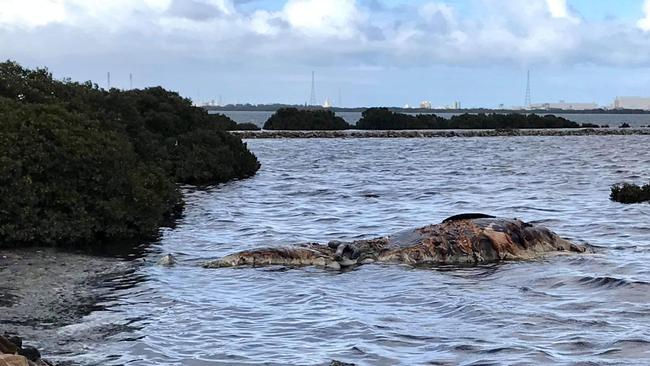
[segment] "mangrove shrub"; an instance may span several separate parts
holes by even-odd
[[[432,129],[515,129],[546,128],[574,128],[585,127],[595,128],[599,126],[587,123],[582,125],[564,118],[551,115],[540,116],[535,114],[464,114],[452,116],[449,120],[432,114],[423,114],[413,115],[394,112],[386,108],[370,108],[362,113],[362,117],[356,124],[357,129],[374,130]]]
[[[117,240],[130,240],[155,237],[161,224],[178,211],[182,203],[177,183],[198,184],[214,184],[253,175],[259,167],[258,161],[241,140],[224,131],[224,126],[230,126],[229,118],[219,115],[209,115],[203,109],[192,106],[191,101],[161,87],[124,91],[113,89],[106,91],[94,84],[54,80],[46,69],[28,70],[13,62],[0,63],[0,246],[37,244],[75,246],[100,245]]]
[[[302,110],[295,108],[281,108],[274,113],[264,124],[263,129],[268,130],[343,130],[353,128],[342,118],[337,116],[330,110],[321,109],[313,110]]]
[[[650,200],[650,183],[640,186],[635,184],[625,183],[620,184],[616,184],[611,187],[610,199],[618,202],[627,204],[645,202]]]
[[[103,130],[96,121],[88,121],[81,115],[69,112],[57,105],[21,104],[0,97],[0,245],[34,243],[50,245],[78,245],[85,242],[121,239],[149,238],[156,234],[159,222],[180,206],[180,195],[173,182],[160,167],[144,164],[135,152],[130,142],[114,132]]]
[[[416,116],[402,113],[397,113],[392,111],[387,108],[382,107],[380,108],[369,108],[362,113],[362,118],[357,122],[356,127],[363,130],[393,130],[416,129],[434,129],[443,124],[446,120],[433,114],[421,114]]]

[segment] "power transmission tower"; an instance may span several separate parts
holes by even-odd
[[[107,90],[110,90],[111,87],[110,72],[107,72]]]
[[[131,72],[129,75],[129,89],[132,90],[133,88],[133,76]]]
[[[530,80],[530,70],[528,70],[527,73],[527,82],[525,98],[525,107],[526,109],[530,109],[531,107],[531,99]]]
[[[312,71],[311,87],[310,102],[308,103],[312,106],[318,105],[317,104],[315,87],[315,73],[316,72]]]

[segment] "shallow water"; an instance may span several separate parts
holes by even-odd
[[[646,136],[586,136],[424,139],[322,139],[257,140],[247,142],[263,165],[256,177],[203,190],[187,189],[187,212],[175,229],[167,229],[162,240],[148,253],[147,264],[163,253],[175,252],[181,263],[171,269],[145,264],[133,274],[106,285],[112,294],[78,323],[58,329],[59,343],[49,349],[61,360],[72,359],[95,365],[182,365],[323,364],[334,359],[365,365],[617,364],[650,364],[650,204],[624,205],[609,201],[609,185],[622,180],[645,182],[650,176],[650,139]],[[598,246],[597,254],[550,257],[544,260],[469,267],[412,268],[398,265],[368,265],[341,272],[316,268],[204,269],[196,266],[203,261],[241,249],[306,241],[346,240],[387,234],[406,228],[433,223],[460,212],[481,212],[543,223],[565,237]]]

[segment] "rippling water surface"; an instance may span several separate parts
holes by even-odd
[[[176,253],[181,263],[171,269],[145,264],[135,273],[141,279],[128,286],[116,286],[102,309],[59,331],[59,336],[72,340],[61,346],[60,357],[75,359],[98,365],[182,365],[323,364],[334,359],[365,365],[478,364],[650,364],[650,205],[621,205],[608,200],[610,184],[624,180],[642,182],[650,177],[650,142],[647,136],[587,136],[426,139],[356,139],[260,140],[247,142],[263,165],[256,177],[203,190],[188,189],[186,214],[175,229],[166,229],[163,239],[150,250],[147,264],[166,252]],[[306,241],[348,240],[387,234],[406,228],[439,222],[447,216],[468,211],[520,218],[547,225],[565,237],[599,247],[597,254],[554,257],[543,260],[470,267],[413,268],[396,265],[368,265],[341,272],[316,268],[204,269],[196,266],[203,261],[241,249]]]

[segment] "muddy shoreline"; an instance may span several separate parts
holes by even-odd
[[[316,131],[271,130],[249,131],[231,131],[232,134],[244,139],[285,138],[441,138],[464,137],[498,137],[521,136],[580,136],[627,135],[650,135],[650,128],[578,128],[576,129],[507,129],[485,130],[354,130]]]
[[[139,261],[126,261],[119,258],[76,253],[49,248],[27,248],[25,249],[0,249],[0,334],[8,333],[19,335],[32,346],[40,350],[44,358],[66,365],[75,365],[74,355],[84,351],[71,349],[65,345],[72,340],[61,335],[61,329],[76,323],[85,316],[94,311],[102,308],[101,303],[110,293],[110,288],[104,285],[113,278],[134,272]]]

